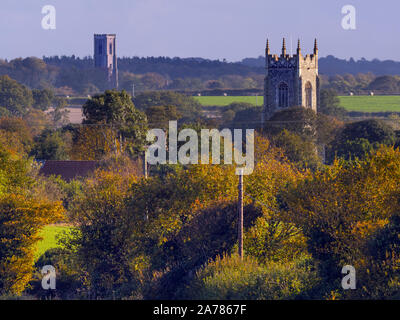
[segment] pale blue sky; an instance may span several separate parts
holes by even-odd
[[[236,61],[246,57],[255,57],[263,54],[266,36],[270,38],[272,51],[280,51],[283,36],[287,37],[289,52],[291,36],[294,48],[298,37],[302,38],[303,52],[311,52],[314,37],[318,37],[321,56],[331,54],[341,58],[374,58],[400,60],[400,41],[398,37],[400,29],[400,4],[398,0],[383,0],[379,1],[363,0],[288,0],[284,1],[268,0],[44,0],[1,0],[0,27],[2,38],[0,49],[0,58],[9,58],[32,56],[71,54],[79,56],[92,55],[93,33],[117,33],[117,52],[119,56],[161,56],[198,57]],[[345,31],[341,26],[342,15],[341,8],[348,4],[354,5],[357,10],[357,30]],[[57,30],[43,30],[41,26],[42,15],[41,10],[44,5],[54,5],[57,11]]]

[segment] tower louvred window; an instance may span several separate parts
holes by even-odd
[[[306,107],[311,108],[312,106],[312,86],[310,82],[307,82],[306,87],[305,85],[306,102]]]
[[[278,93],[279,97],[278,98],[279,102],[279,106],[280,108],[284,108],[288,107],[289,103],[288,102],[288,86],[287,84],[282,82],[279,86]]]

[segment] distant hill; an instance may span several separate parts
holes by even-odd
[[[377,59],[370,61],[363,58],[357,61],[352,58],[348,60],[337,58],[331,55],[319,59],[319,65],[320,73],[328,76],[335,75],[351,74],[355,75],[361,73],[372,73],[378,76],[381,75],[400,75],[400,62],[389,60],[382,61]],[[261,68],[265,66],[265,58],[261,56],[257,58],[246,58],[241,61],[242,64],[254,68]]]

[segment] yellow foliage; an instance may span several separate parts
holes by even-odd
[[[16,194],[7,194],[0,197],[0,294],[19,294],[24,290],[32,275],[34,258],[34,252],[36,243],[40,240],[39,233],[42,227],[47,224],[56,222],[62,220],[64,210],[61,203],[51,203],[46,201],[31,199],[25,196]]]
[[[400,204],[398,200],[400,193],[400,151],[389,147],[381,147],[378,151],[363,160],[352,162],[336,161],[333,165],[308,176],[304,179],[284,192],[283,198],[288,210],[283,215],[285,221],[294,223],[301,228],[308,238],[308,242],[315,258],[321,259],[326,263],[339,263],[343,266],[347,264],[353,265],[361,274],[368,263],[368,242],[376,233],[387,225],[390,217],[400,211]],[[328,262],[327,257],[333,259]]]

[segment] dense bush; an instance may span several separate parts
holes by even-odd
[[[377,288],[375,279],[382,279],[382,283],[379,287],[398,286],[399,269],[397,252],[398,240],[396,233],[398,220],[399,205],[400,151],[387,147],[383,147],[362,160],[351,162],[337,161],[331,166],[317,172],[300,183],[284,192],[282,206],[287,209],[282,213],[286,220],[296,224],[304,232],[310,253],[318,263],[320,274],[324,281],[325,289],[340,288],[340,271],[344,265],[352,265],[363,278],[359,290],[346,293],[351,296],[362,297],[376,297],[374,293]],[[385,280],[379,277],[382,272],[386,274]],[[371,271],[385,268],[377,272]]]
[[[371,119],[346,124],[342,130],[338,132],[334,140],[329,145],[327,157],[329,162],[333,161],[336,156],[347,160],[349,159],[362,158],[369,154],[372,151],[377,149],[381,144],[386,145],[394,145],[396,141],[396,134],[392,127],[381,120]]]
[[[197,272],[195,278],[186,290],[185,298],[205,300],[270,300],[303,298],[318,285],[318,279],[311,265],[300,265],[295,263],[287,264],[282,264],[270,263],[266,265],[261,265],[253,258],[248,256],[241,260],[239,256],[235,255],[231,256],[225,255],[223,258],[217,257],[215,261],[211,261]]]

